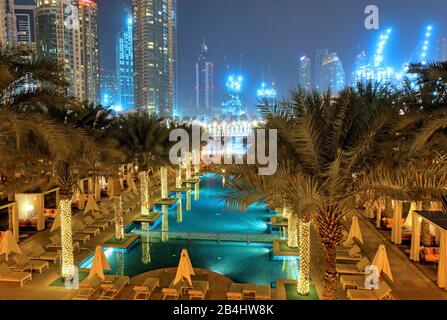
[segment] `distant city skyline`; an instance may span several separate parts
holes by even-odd
[[[273,2],[269,0],[229,0],[225,1],[211,0],[178,0],[178,76],[177,81],[178,105],[184,107],[195,106],[195,64],[202,40],[205,38],[209,49],[208,55],[214,66],[214,103],[219,106],[226,91],[225,85],[229,74],[243,73],[247,108],[252,112],[257,102],[256,94],[264,72],[265,78],[275,83],[278,98],[287,97],[291,88],[296,87],[298,83],[297,69],[302,56],[310,57],[312,67],[312,83],[316,77],[315,53],[318,49],[327,48],[329,52],[336,52],[345,69],[346,83],[350,83],[355,67],[356,57],[363,49],[370,58],[374,53],[379,35],[390,26],[393,30],[393,35],[388,48],[388,63],[398,68],[413,55],[423,36],[425,26],[432,23],[435,40],[447,37],[447,22],[444,16],[447,11],[447,2],[440,0],[426,1],[422,15],[420,4],[401,0],[390,1],[382,0],[374,1],[380,10],[380,30],[369,31],[364,28],[363,22],[365,18],[364,8],[371,3],[366,0],[348,0],[341,2],[322,0],[309,1],[299,0],[280,0]],[[104,70],[115,71],[115,39],[122,23],[125,8],[131,8],[131,0],[97,0],[99,21],[100,63]],[[16,4],[30,4],[32,0],[15,0]],[[445,49],[440,48],[438,56],[445,55]]]

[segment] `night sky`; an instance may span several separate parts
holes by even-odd
[[[215,104],[221,103],[227,73],[226,64],[237,73],[240,67],[247,80],[245,89],[249,105],[255,105],[255,90],[260,83],[263,69],[266,80],[274,80],[280,96],[287,96],[290,89],[297,85],[297,65],[300,57],[306,53],[314,62],[315,50],[319,48],[327,48],[338,53],[344,65],[348,81],[352,70],[355,56],[362,47],[372,52],[380,32],[366,30],[363,25],[366,16],[363,12],[366,5],[375,4],[380,8],[381,30],[392,27],[393,31],[387,56],[393,66],[398,67],[409,58],[422,38],[425,26],[431,23],[435,28],[435,36],[447,36],[447,0],[437,0],[412,1],[404,0],[209,0],[178,0],[178,69],[179,105],[187,105],[193,101],[194,65],[203,37],[207,42],[211,59],[215,65]],[[114,70],[115,51],[114,47],[115,37],[123,18],[123,8],[130,5],[131,0],[98,0],[99,5],[101,65],[106,70]]]

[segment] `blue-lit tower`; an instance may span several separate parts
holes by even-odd
[[[343,66],[341,61],[336,53],[329,53],[325,58],[321,67],[321,88],[320,88],[322,92],[329,92],[334,95],[335,95],[345,87],[345,74]]]
[[[226,92],[222,106],[222,115],[225,117],[234,117],[238,118],[246,115],[247,114],[245,97],[243,93],[243,84],[244,78],[240,75],[230,75],[227,80],[226,85]]]
[[[274,106],[276,102],[277,94],[276,90],[274,88],[274,82],[270,85],[263,81],[260,87],[257,91],[257,99],[259,100],[259,104],[262,106]],[[262,118],[262,113],[260,109],[258,107],[257,114],[257,118],[260,119]]]
[[[309,92],[312,88],[311,87],[311,59],[306,56],[304,56],[300,58],[300,60],[298,70],[298,85],[303,89]]]
[[[114,108],[117,106],[117,95],[116,76],[115,72],[101,70],[100,89],[101,96],[100,99],[100,104],[105,107],[109,107]]]
[[[116,72],[117,94],[117,109],[124,111],[130,110],[135,108],[134,99],[134,73],[133,44],[133,22],[131,14],[127,13],[124,20],[124,24],[116,40]]]

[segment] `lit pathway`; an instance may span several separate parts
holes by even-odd
[[[377,248],[379,244],[385,244],[394,280],[392,284],[393,289],[392,294],[396,299],[403,300],[429,300],[438,299],[447,300],[447,291],[441,289],[412,262],[399,248],[395,246],[379,232],[376,229],[371,223],[360,216],[359,221],[364,243],[362,247],[367,257],[372,261],[376,252]]]

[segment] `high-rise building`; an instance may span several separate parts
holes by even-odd
[[[101,70],[101,74],[100,89],[101,95],[100,102],[102,106],[115,108],[115,111],[122,111],[120,107],[117,102],[117,85],[116,76],[115,72]]]
[[[238,118],[243,116],[247,114],[245,97],[242,90],[243,86],[243,77],[240,75],[236,76],[229,76],[226,83],[226,92],[222,106],[222,117],[233,117]]]
[[[329,53],[324,60],[321,69],[321,86],[320,90],[324,92],[329,92],[334,95],[336,94],[345,87],[345,74],[342,63],[336,53]]]
[[[14,12],[14,0],[0,0],[0,49],[3,50],[8,47],[12,47],[16,45],[17,39],[16,18]]]
[[[135,105],[140,110],[166,117],[171,117],[176,106],[176,65],[177,39],[176,32],[177,28],[176,5],[176,0],[132,0],[134,26],[133,31],[135,98]]]
[[[69,84],[68,93],[82,100],[86,100],[92,103],[99,104],[99,54],[97,34],[97,5],[95,1],[91,0],[72,0],[71,4],[67,4],[65,0],[37,0],[37,7],[35,12],[37,56],[55,59],[64,70],[65,76]]]
[[[327,55],[329,54],[328,49],[319,49],[316,51],[315,68],[315,89],[319,91],[321,90],[321,88],[322,70],[321,70],[323,62]]]
[[[263,81],[261,84],[261,86],[257,91],[257,96],[260,105],[258,106],[257,115],[258,119],[260,119],[263,117],[262,113],[262,109],[259,107],[271,107],[275,105],[276,101],[277,93],[275,89],[274,88],[274,82],[270,85]]]
[[[211,118],[214,114],[214,67],[213,63],[209,61],[208,54],[208,48],[205,42],[203,42],[200,55],[195,66],[195,74],[196,82],[195,86],[196,100],[196,105],[195,116],[203,116]]]
[[[79,13],[79,19],[81,47],[82,85],[83,83],[82,96],[83,99],[95,104],[99,104],[100,88],[99,61],[98,21],[98,10],[97,3],[93,0],[77,0]]]
[[[447,38],[441,38],[438,40],[437,47],[437,60],[440,61],[447,61]]]
[[[311,91],[311,59],[306,56],[304,56],[300,58],[298,74],[298,85],[303,89],[307,91]]]
[[[34,11],[37,7],[34,5],[15,5],[14,10],[16,21],[17,39],[18,43],[26,45],[35,44],[35,30],[34,15]]]
[[[134,77],[133,42],[133,20],[130,13],[125,16],[124,24],[117,38],[116,45],[116,70],[117,104],[121,107],[123,111],[134,109],[135,106],[134,101]]]

